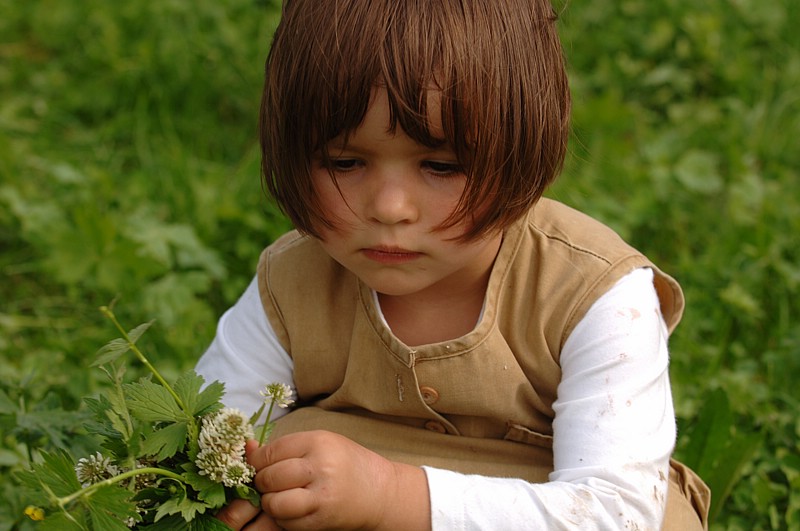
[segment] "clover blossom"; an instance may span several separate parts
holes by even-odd
[[[119,469],[116,465],[112,464],[110,459],[98,452],[88,457],[79,459],[75,467],[77,479],[81,482],[81,486],[85,487],[115,476],[119,474]]]
[[[246,485],[251,481],[255,473],[254,468],[245,461],[245,442],[254,436],[252,425],[240,410],[233,408],[224,408],[216,413],[204,417],[198,439],[200,450],[195,461],[201,475],[206,475],[211,479],[230,487]]]
[[[282,408],[287,408],[295,401],[291,398],[293,393],[292,388],[287,384],[278,382],[274,382],[265,386],[264,390],[260,391],[261,396]]]
[[[295,402],[291,397],[293,393],[292,389],[289,385],[279,382],[274,382],[266,385],[264,390],[260,391],[260,395],[264,398],[264,402],[253,418],[253,423],[260,417],[267,403],[269,403],[269,407],[265,421],[261,428],[258,440],[259,444],[263,444],[267,434],[270,429],[270,421],[273,409],[276,404],[282,408],[286,408]]]

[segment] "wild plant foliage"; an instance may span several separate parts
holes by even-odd
[[[135,324],[156,317],[158,331],[137,340],[168,382],[177,382],[213,337],[215,321],[250,282],[260,250],[289,226],[260,192],[256,123],[264,59],[280,11],[278,0],[62,2],[0,0],[0,370],[0,531],[36,529],[14,473],[43,463],[43,451],[66,471],[56,456],[90,457],[103,450],[94,431],[98,406],[83,403],[83,397],[108,394],[117,384],[100,370],[86,370],[92,353],[109,338],[108,322],[95,309],[120,294],[123,304],[116,310],[121,321]],[[679,422],[678,457],[694,466],[714,488],[713,529],[797,529],[800,525],[800,405],[795,382],[800,376],[800,103],[800,31],[800,2],[793,0],[595,0],[591,2],[557,2],[574,99],[573,136],[566,170],[549,194],[608,223],[682,283],[687,297],[686,314],[671,341],[671,375]],[[141,363],[129,363],[125,382],[137,382],[149,372]]]

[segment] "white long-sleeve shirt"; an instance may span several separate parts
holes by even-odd
[[[624,277],[595,302],[570,335],[560,355],[562,377],[554,407],[553,437],[554,469],[547,483],[535,484],[520,479],[483,477],[423,466],[429,485],[433,530],[600,529],[659,529],[665,509],[670,456],[675,442],[675,420],[668,374],[667,328],[661,315],[651,269],[637,269]],[[225,404],[249,413],[259,408],[262,399],[258,392],[268,382],[283,382],[293,386],[293,365],[291,357],[279,343],[263,309],[255,278],[237,303],[220,318],[216,337],[197,365],[196,371],[208,381],[218,380],[226,384]],[[286,410],[273,411],[274,420]]]

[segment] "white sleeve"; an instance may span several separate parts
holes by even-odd
[[[262,306],[257,281],[255,277],[238,301],[219,319],[216,335],[208,349],[199,360],[195,369],[209,383],[216,380],[225,384],[226,391],[222,401],[226,406],[238,408],[247,415],[255,413],[263,402],[263,398],[259,393],[267,384],[275,382],[285,383],[293,387],[293,361],[276,337]],[[271,421],[289,412],[282,408],[274,408]]]
[[[554,406],[554,469],[547,483],[533,484],[522,480],[458,474],[425,466],[431,497],[433,530],[582,529],[659,529],[663,518],[666,500],[669,459],[674,445],[676,428],[668,373],[667,331],[652,282],[653,272],[649,269],[639,269],[627,275],[595,302],[567,340],[561,354],[562,379]]]

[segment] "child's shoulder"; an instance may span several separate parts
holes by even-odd
[[[310,260],[318,261],[321,256],[327,256],[317,240],[310,236],[303,234],[296,230],[292,230],[282,235],[267,247],[263,250],[262,259],[274,264],[282,263],[303,262]]]
[[[341,268],[324,250],[317,239],[293,230],[278,238],[263,251],[260,258],[259,269],[263,274],[284,283],[296,279],[306,283],[309,279],[331,274],[336,269],[336,276]]]
[[[640,253],[611,228],[600,221],[584,213],[556,200],[546,198],[542,198],[532,210],[528,218],[528,225],[531,230],[535,231],[540,238],[569,247],[572,251],[588,253],[600,257],[605,256],[610,259]]]

